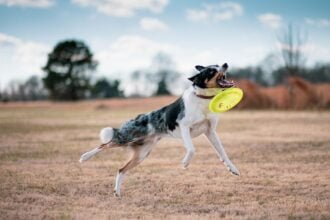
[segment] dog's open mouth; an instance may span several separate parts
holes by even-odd
[[[234,86],[234,82],[232,81],[230,81],[226,80],[225,76],[223,76],[218,79],[217,80],[217,84],[218,84],[220,88],[229,88]]]

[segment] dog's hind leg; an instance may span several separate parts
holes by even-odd
[[[100,146],[98,147],[93,149],[81,155],[80,159],[79,160],[80,163],[84,162],[85,161],[86,161],[104,149],[102,148],[104,147]]]
[[[88,160],[89,159],[104,149],[104,148],[113,146],[115,146],[110,143],[113,137],[113,128],[107,127],[108,128],[103,128],[100,133],[100,138],[102,145],[87,152],[82,155],[81,156],[79,162],[81,163]]]
[[[130,159],[123,167],[119,169],[117,174],[116,179],[114,190],[114,194],[116,197],[120,197],[120,191],[123,180],[127,171],[133,168],[142,162],[149,154],[155,142],[154,142],[141,146],[132,146],[133,152]]]

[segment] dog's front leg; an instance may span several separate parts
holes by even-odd
[[[209,129],[209,131],[205,133],[207,137],[216,151],[221,160],[222,160],[227,168],[232,174],[236,175],[240,175],[240,173],[239,171],[230,160],[227,155],[221,142],[215,130],[211,129]]]
[[[183,167],[183,168],[187,168],[195,152],[195,149],[191,138],[190,129],[189,127],[184,125],[180,125],[180,129],[182,138],[184,143],[184,147],[186,148],[186,154],[182,161]]]

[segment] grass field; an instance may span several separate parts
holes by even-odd
[[[122,188],[122,198],[118,199],[113,196],[114,179],[118,168],[125,163],[129,152],[124,149],[112,149],[103,152],[84,164],[78,162],[81,154],[99,144],[98,135],[100,128],[110,125],[115,126],[139,113],[157,108],[174,99],[173,96],[155,99],[118,100],[74,103],[50,103],[46,102],[22,104],[1,104],[0,112],[0,219],[114,219],[123,218],[218,219],[330,219],[330,111],[232,111],[221,115],[218,131],[229,156],[242,173],[240,177],[233,176],[228,172],[204,137],[195,138],[196,154],[187,170],[181,168],[180,162],[185,153],[181,140],[167,139],[162,140],[143,163],[128,174]]]

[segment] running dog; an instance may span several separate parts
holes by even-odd
[[[164,137],[182,138],[186,153],[182,161],[183,168],[187,168],[195,152],[195,148],[193,144],[192,138],[204,134],[208,139],[217,153],[220,159],[231,173],[235,175],[241,174],[228,157],[220,140],[217,134],[216,129],[218,121],[218,115],[209,111],[208,106],[210,101],[216,94],[217,89],[222,88],[229,88],[234,86],[234,82],[226,80],[227,62],[221,66],[216,65],[212,65],[204,67],[199,65],[195,67],[199,72],[188,79],[192,82],[192,86],[186,90],[182,96],[173,103],[158,110],[139,115],[134,119],[127,121],[119,128],[115,128],[107,127],[102,129],[100,133],[101,145],[94,149],[83,154],[80,159],[80,162],[84,162],[99,152],[107,148],[122,147],[130,147],[133,152],[132,156],[128,162],[121,168],[118,171],[115,184],[114,193],[119,198],[121,185],[126,172],[139,164],[148,156],[152,149],[159,140]]]

